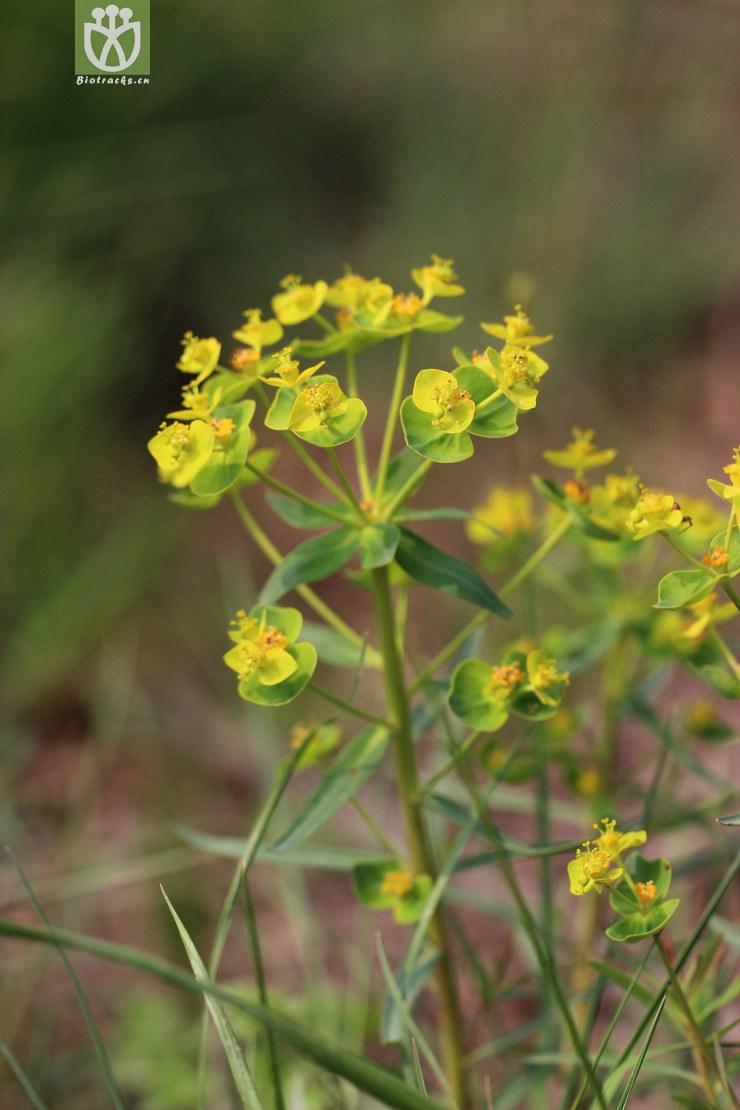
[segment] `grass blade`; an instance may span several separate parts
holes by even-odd
[[[244,877],[243,886],[245,920],[256,977],[260,1001],[265,1008],[269,1007],[269,1002],[256,917],[247,879]],[[271,1030],[266,1030],[266,1036],[268,1057],[273,1090],[274,1110],[285,1110],[285,1104],[280,1073],[279,1063],[274,1035]]]
[[[645,1059],[648,1049],[658,1025],[668,996],[664,994],[658,1006],[632,1073],[626,1088],[619,1102],[617,1110],[625,1110]]]
[[[344,1079],[358,1089],[374,1097],[391,1110],[448,1110],[441,1102],[425,1097],[403,1083],[394,1073],[364,1057],[341,1047],[319,1033],[292,1018],[212,983],[199,983],[193,976],[166,961],[129,947],[56,929],[55,940],[66,948],[84,952],[118,965],[128,967],[189,992],[212,996],[243,1014],[263,1028],[271,1028],[279,1038],[326,1072]],[[50,945],[56,942],[48,930],[0,919],[0,936]]]
[[[29,1077],[5,1041],[0,1039],[0,1052],[5,1058],[7,1062],[29,1099],[35,1110],[48,1110],[48,1108],[34,1088]]]
[[[252,1079],[248,1066],[222,1003],[211,994],[206,994],[206,1003],[216,1026],[239,1094],[246,1110],[264,1110]],[[211,981],[204,963],[188,932],[162,887],[161,889],[164,899],[176,925],[195,977],[201,984],[210,985]]]
[[[399,1013],[410,1034],[415,1052],[417,1044],[421,1050],[441,1087],[453,1107],[459,1106],[455,1100],[443,1070],[437,1059],[413,1018],[411,1014],[391,968],[386,955],[380,934],[376,934],[376,942],[379,959],[387,987],[393,998]]]
[[[125,1105],[108,1056],[88,1001],[81,984],[59,939],[59,933],[53,928],[26,875],[9,846],[6,850],[17,873],[36,912],[49,931],[50,940],[57,952],[67,972],[91,1034],[95,1049],[107,1081],[113,1103],[118,1110],[125,1110]]]

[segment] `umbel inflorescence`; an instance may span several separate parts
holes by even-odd
[[[361,902],[418,929],[435,954],[424,975],[436,977],[444,1068],[458,1104],[468,1106],[462,1027],[452,956],[446,886],[456,874],[436,829],[440,816],[486,838],[488,865],[500,867],[553,998],[562,997],[509,862],[518,842],[502,836],[488,810],[499,782],[546,792],[553,772],[597,825],[567,866],[567,885],[574,896],[608,893],[609,939],[633,943],[660,935],[679,903],[667,896],[672,870],[665,859],[646,860],[639,852],[649,830],[622,832],[604,813],[616,812],[616,705],[629,694],[646,721],[654,711],[643,704],[640,683],[678,664],[723,698],[740,698],[740,667],[721,629],[740,609],[733,581],[740,572],[740,448],[725,469],[729,484],[709,479],[715,503],[646,486],[632,469],[611,469],[617,451],[597,446],[592,430],[575,427],[566,445],[544,452],[545,461],[565,478],[536,474],[531,488],[494,486],[480,504],[415,509],[412,502],[434,465],[462,465],[488,441],[513,436],[548,385],[550,366],[541,353],[553,336],[539,333],[520,304],[496,323],[483,323],[480,350],[457,346],[409,378],[414,333],[446,334],[464,322],[435,305],[464,294],[451,262],[433,255],[430,265],[412,269],[413,291],[397,291],[387,282],[348,271],[332,283],[287,276],[272,300],[270,314],[251,307],[232,334],[238,345],[224,358],[219,340],[186,333],[177,367],[186,378],[181,399],[147,445],[173,501],[201,510],[229,501],[273,568],[257,596],[245,598],[228,631],[232,644],[223,657],[244,700],[263,707],[281,707],[308,691],[332,705],[327,720],[296,724],[284,750],[291,773],[312,765],[324,769],[332,789],[311,794],[281,843],[296,845],[351,802],[378,844],[378,855],[353,866],[354,888]],[[446,642],[424,651],[409,638],[407,615],[415,587],[435,589],[468,614],[467,623]],[[380,343],[398,346],[398,362],[380,443],[366,442],[361,370]],[[353,797],[393,752],[393,772],[405,836],[401,843]],[[340,572],[374,597],[375,628],[356,628],[312,584]],[[581,627],[544,626],[529,600],[508,604],[527,580],[539,577],[587,618]],[[480,572],[419,534],[429,519],[463,522],[468,537],[482,553]],[[251,513],[260,486],[274,514],[297,530],[320,533],[281,553]],[[349,698],[313,681],[317,668],[351,667],[357,675]],[[603,666],[605,721],[597,727],[582,676]],[[280,478],[280,451],[294,453],[320,499]],[[705,704],[685,717],[692,736],[716,735],[722,720]],[[359,704],[366,671],[380,671],[385,689],[384,708]],[[598,1093],[588,1056],[564,1007],[569,1036],[588,1081]],[[651,598],[641,586],[662,563],[662,551],[682,564],[663,573]],[[577,580],[557,566],[543,575],[556,547],[566,549]],[[573,844],[520,849],[543,858],[573,849]],[[431,748],[436,768],[424,782],[419,753]],[[512,575],[495,591],[490,580],[509,566]],[[348,739],[338,717],[360,723]],[[297,594],[301,609],[280,604],[290,592]],[[468,794],[466,812],[450,783]],[[504,630],[524,614],[522,625],[507,637]],[[499,636],[480,638],[485,625]]]

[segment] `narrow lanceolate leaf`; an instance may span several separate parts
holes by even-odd
[[[406,528],[400,528],[401,535],[396,555],[396,562],[414,580],[445,592],[506,619],[511,619],[514,615],[482,578],[464,562],[442,551]]]
[[[717,819],[720,824],[727,826],[735,827],[740,826],[740,812],[732,814]]]
[[[326,578],[341,568],[351,559],[359,544],[359,533],[352,528],[340,527],[328,535],[311,539],[300,545],[287,555],[271,574],[260,595],[260,603],[271,604],[279,600],[289,591],[297,586]]]
[[[55,939],[65,947],[85,952],[109,962],[132,969],[185,990],[215,998],[264,1028],[273,1030],[278,1037],[330,1075],[345,1079],[359,1090],[365,1091],[391,1110],[448,1110],[440,1102],[421,1095],[386,1068],[352,1051],[343,1048],[314,1029],[288,1016],[219,986],[197,982],[195,977],[174,965],[136,949],[56,929],[53,935],[47,930],[0,919],[0,935],[47,945],[53,944]]]
[[[299,529],[316,529],[336,526],[337,522],[335,518],[322,512],[319,504],[314,507],[297,501],[289,497],[275,493],[268,493],[266,499],[271,507],[279,517],[292,526]],[[328,506],[329,513],[341,512],[341,506],[336,503]]]
[[[317,788],[309,797],[287,831],[272,847],[277,851],[286,851],[294,848],[329,820],[359,789],[378,767],[384,757],[390,741],[390,735],[387,729],[374,725],[364,730],[347,745],[330,765]]]
[[[366,571],[384,566],[392,562],[397,548],[400,536],[399,530],[395,525],[386,523],[375,523],[364,528],[360,534],[359,549],[361,567]]]
[[[243,1105],[249,1110],[262,1110],[262,1106],[248,1066],[221,1001],[207,993],[206,1001],[216,1026],[238,1091]],[[163,889],[162,890],[164,899],[176,925],[195,976],[199,983],[210,986],[211,980],[205,965],[186,929]]]
[[[314,645],[323,664],[355,670],[363,664],[378,669],[380,664],[379,658],[364,650],[362,644],[351,643],[337,632],[326,626],[306,620],[303,625],[302,634],[303,639]]]

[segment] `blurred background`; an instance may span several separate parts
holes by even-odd
[[[539,406],[516,440],[466,465],[462,498],[468,508],[499,478],[525,480],[543,447],[564,444],[573,422],[591,427],[649,482],[700,494],[740,439],[737,353],[740,349],[740,6],[729,0],[509,0],[407,1],[251,0],[248,5],[152,0],[152,77],[149,86],[75,86],[70,6],[6,0],[0,18],[3,157],[0,164],[2,343],[4,730],[2,840],[13,845],[57,921],[146,946],[172,944],[154,881],[162,879],[190,923],[208,922],[226,871],[198,872],[170,829],[175,822],[233,835],[242,834],[285,741],[276,724],[245,716],[221,661],[226,618],[262,573],[225,508],[200,516],[168,504],[145,446],[182,384],[174,365],[184,330],[228,342],[244,308],[266,306],[286,272],[333,280],[345,264],[404,289],[432,251],[452,259],[469,296],[449,305],[467,319],[451,341],[480,345],[479,321],[497,319],[523,296],[539,330],[556,332]],[[95,1107],[89,1056],[59,1015],[75,1003],[44,957],[22,950],[5,986],[6,1041],[23,1028],[34,998],[27,978],[59,993],[57,1014],[26,1035],[26,1059],[61,1092],[54,1106]],[[98,1004],[117,1011],[116,1032],[167,1024],[120,974],[106,970]],[[370,406],[388,393],[387,368],[371,360],[362,391]],[[4,905],[22,906],[16,876],[3,866]],[[298,969],[303,947],[269,904]],[[419,342],[416,367],[451,342]],[[3,1106],[25,1105],[9,1086]]]

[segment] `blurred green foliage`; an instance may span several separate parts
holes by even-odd
[[[172,369],[185,328],[226,339],[245,307],[266,300],[286,271],[331,278],[344,262],[405,287],[410,263],[423,263],[432,249],[454,258],[462,280],[480,293],[464,307],[470,321],[495,318],[515,299],[532,293],[539,322],[558,333],[561,390],[573,387],[575,369],[591,372],[592,387],[629,394],[647,376],[657,397],[678,352],[699,338],[715,305],[729,301],[738,288],[737,208],[740,174],[733,92],[738,86],[740,9],[722,2],[526,0],[338,4],[337,0],[254,0],[247,6],[157,0],[153,5],[151,85],[140,87],[76,87],[73,74],[72,11],[64,5],[7,0],[2,13],[0,84],[4,136],[0,183],[4,230],[0,277],[4,390],[0,411],[6,547],[3,605],[9,637],[6,684],[13,702],[25,702],[64,673],[146,593],[181,522],[165,512],[143,444],[171,403]]]

